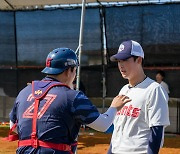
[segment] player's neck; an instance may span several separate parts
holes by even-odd
[[[65,73],[60,73],[62,74],[52,75],[48,75],[48,77],[52,78],[62,83],[66,84],[67,80],[67,77],[63,74]]]
[[[140,83],[145,80],[146,76],[143,71],[142,73],[141,71],[141,73],[135,76],[131,79],[129,81],[129,87],[134,87]]]

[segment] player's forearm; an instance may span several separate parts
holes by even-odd
[[[154,126],[150,128],[151,133],[150,134],[148,148],[148,154],[158,154],[159,152],[159,151],[163,137],[163,126]]]
[[[113,107],[110,107],[104,114],[100,114],[100,116],[93,122],[87,125],[87,126],[99,131],[104,132],[110,127],[113,121],[117,111],[117,109]]]

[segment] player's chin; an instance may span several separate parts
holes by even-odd
[[[123,73],[121,73],[121,74],[124,79],[128,79],[127,75]]]

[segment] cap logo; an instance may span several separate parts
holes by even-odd
[[[46,67],[50,67],[51,66],[51,62],[53,59],[52,58],[48,58],[46,61]]]
[[[122,43],[119,47],[118,52],[122,52],[120,51],[124,50],[125,47]]]

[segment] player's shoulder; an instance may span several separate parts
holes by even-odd
[[[79,91],[72,89],[65,89],[68,91],[66,91],[68,95],[74,95],[76,97],[80,91]]]
[[[166,93],[164,89],[163,89],[161,85],[154,80],[149,78],[147,82],[148,86],[147,87],[147,91],[151,93],[151,94],[155,92],[156,90],[156,93],[160,93],[158,94],[163,93],[166,95],[165,93]],[[166,97],[168,97],[167,95]]]
[[[32,86],[31,85],[27,85],[27,86],[22,89],[21,89],[16,98],[17,100],[20,99],[26,99],[28,96],[29,95],[32,93]]]
[[[160,84],[158,83],[154,80],[148,77],[144,80],[144,81],[143,85],[149,88],[154,89],[160,87]]]
[[[27,93],[28,91],[31,92],[32,92],[32,85],[31,84],[27,84],[26,87],[23,88],[19,93],[19,94],[23,93]]]
[[[72,99],[80,101],[78,100],[88,100],[88,98],[82,91],[71,89],[66,89],[66,94],[68,98],[72,98]]]

